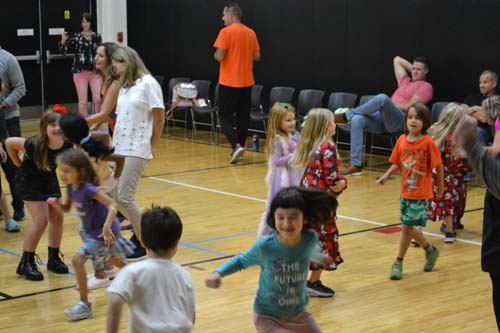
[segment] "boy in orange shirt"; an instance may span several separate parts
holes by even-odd
[[[391,268],[390,280],[400,280],[402,276],[403,259],[406,254],[412,238],[425,250],[425,258],[424,271],[429,272],[433,269],[440,253],[439,249],[427,241],[418,227],[425,226],[427,221],[427,208],[429,199],[433,198],[432,181],[432,169],[437,168],[438,199],[442,196],[444,188],[444,175],[440,152],[433,140],[426,132],[430,125],[430,112],[424,104],[416,103],[411,106],[405,114],[405,126],[406,134],[401,135],[397,142],[389,159],[392,165],[383,176],[377,180],[377,185],[383,185],[391,175],[400,169],[402,170],[402,182],[400,203],[402,230],[398,256]]]

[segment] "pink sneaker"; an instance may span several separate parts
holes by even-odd
[[[96,276],[92,276],[92,278],[88,279],[87,284],[87,286],[88,290],[92,290],[102,288],[108,287],[111,283],[111,280],[108,278],[102,279],[98,279],[94,277]]]

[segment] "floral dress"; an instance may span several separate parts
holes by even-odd
[[[312,188],[316,188],[328,191],[330,187],[335,185],[339,180],[343,180],[347,183],[347,179],[338,172],[339,163],[338,156],[335,144],[329,141],[324,141],[315,152],[313,158],[306,169],[301,182],[301,187]],[[336,222],[336,212],[333,212],[328,222],[320,227],[311,228],[318,234],[320,246],[324,252],[330,259],[331,264],[327,265],[321,265],[312,261],[309,269],[314,270],[322,269],[327,270],[335,270],[343,261],[339,251],[339,247],[338,240],[339,234]]]
[[[433,170],[433,184],[434,198],[430,203],[428,209],[428,218],[434,221],[443,220],[444,216],[453,215],[453,226],[457,226],[461,224],[461,219],[465,210],[467,189],[467,185],[463,177],[472,170],[466,158],[458,156],[455,147],[452,142],[452,133],[449,133],[445,139],[444,145],[442,149],[442,157],[444,172],[444,191],[442,199],[439,201],[436,200],[437,190],[436,180],[437,176],[436,170]]]
[[[72,73],[79,73],[83,71],[94,71],[94,60],[96,53],[97,48],[102,42],[102,36],[98,33],[94,33],[87,37],[81,33],[76,33],[73,37],[69,38],[64,45],[60,43],[58,44],[60,51],[66,54],[68,50],[73,51],[75,54],[72,66]]]

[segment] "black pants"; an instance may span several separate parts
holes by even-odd
[[[497,325],[498,330],[500,331],[500,272],[489,272],[492,283],[492,298],[494,311],[496,319]]]
[[[233,148],[239,143],[244,148],[248,133],[248,129],[250,121],[251,93],[252,87],[236,88],[220,85],[219,84],[218,99],[218,105],[220,110],[219,114],[222,130],[227,139]],[[236,124],[234,124],[234,116],[236,113]],[[234,125],[236,125],[237,133],[234,132]]]
[[[15,179],[17,168],[13,163],[9,156],[6,163],[0,163],[3,170],[6,176],[10,189],[12,196],[12,205],[15,211],[23,209],[24,205],[21,195],[20,195],[18,186],[16,184]],[[7,132],[10,137],[21,137],[20,121],[18,116],[13,118],[7,119],[5,121]]]

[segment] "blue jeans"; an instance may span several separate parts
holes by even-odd
[[[379,94],[364,104],[352,109],[345,114],[350,125],[350,131],[351,145],[350,164],[362,167],[362,152],[365,130],[369,132],[378,134],[387,132],[390,133],[395,133],[403,131],[404,127],[404,114],[391,100],[386,94]]]

